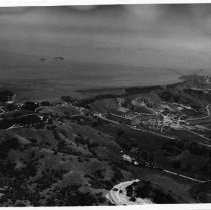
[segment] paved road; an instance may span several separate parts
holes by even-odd
[[[160,134],[157,133],[152,131],[148,131],[143,129],[132,127],[134,126],[127,125],[127,127],[128,127],[135,130],[145,132],[150,133],[154,135],[155,135],[169,139],[173,140],[174,139],[176,138],[172,137],[171,137]]]
[[[209,181],[211,181],[211,180],[200,180],[190,177],[176,173],[168,170],[163,169],[162,171],[166,173],[167,173],[177,176],[187,179],[200,183],[205,183]]]
[[[191,133],[201,137],[202,138],[207,139],[205,140],[211,141],[211,139],[208,138],[202,135],[190,130],[183,126],[180,126],[181,128]],[[207,143],[207,145],[208,145],[208,144]]]
[[[14,124],[15,125],[13,125],[6,129],[7,130],[15,129],[20,128],[24,128],[24,126],[18,126]]]
[[[103,116],[102,114],[94,113],[94,117],[95,116],[101,119],[114,124],[119,125],[120,125],[120,123],[109,119]]]
[[[137,179],[136,180],[128,181],[119,183],[119,184],[114,186],[109,192],[106,196],[110,201],[112,203],[116,205],[136,205],[151,204],[152,202],[151,200],[147,199],[145,199],[137,198],[135,202],[132,201],[131,202],[129,197],[127,197],[126,192],[126,188],[135,182],[141,181]]]

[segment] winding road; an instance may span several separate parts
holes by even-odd
[[[119,205],[139,205],[148,204],[152,204],[153,202],[149,199],[136,198],[136,201],[131,201],[129,197],[126,194],[126,188],[131,185],[135,182],[139,182],[141,180],[136,179],[136,180],[122,182],[117,185],[114,186],[109,192],[106,196],[106,197],[112,204]]]
[[[187,120],[190,121],[201,120],[206,119],[211,117],[211,111],[210,113],[211,105],[211,104],[208,104],[206,107],[207,112],[207,116],[202,117],[198,118],[191,118]]]

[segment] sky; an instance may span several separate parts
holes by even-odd
[[[210,72],[211,62],[211,5],[202,5],[198,4],[192,5],[187,5],[125,5],[103,6],[50,7],[28,7],[0,8],[0,63],[7,65],[8,57],[13,56],[51,57],[62,56],[67,60],[81,62],[93,62],[105,64],[112,64],[141,67],[185,69],[206,69]]]

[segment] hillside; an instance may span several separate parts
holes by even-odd
[[[148,198],[157,203],[182,203],[211,202],[206,190],[206,185],[211,178],[210,169],[210,157],[211,153],[210,142],[210,92],[203,92],[198,98],[198,92],[193,84],[187,88],[183,82],[170,86],[163,86],[148,88],[136,88],[134,93],[127,90],[121,95],[101,95],[86,99],[77,99],[70,96],[64,96],[58,101],[48,101],[16,103],[10,99],[16,94],[9,91],[0,93],[1,108],[0,119],[0,200],[1,206],[74,206],[113,205],[121,201],[111,201],[115,186],[122,186],[130,180],[138,179],[143,181],[136,186],[129,185],[125,188],[131,202],[141,199]],[[148,193],[144,195],[141,191],[142,187],[148,189]]]

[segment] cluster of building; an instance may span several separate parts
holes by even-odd
[[[139,100],[135,100],[135,98],[132,102],[140,109],[135,109],[129,110],[126,112],[121,112],[120,109],[109,112],[108,117],[112,116],[112,121],[114,116],[118,122],[120,118],[122,122],[128,122],[129,120],[129,124],[131,124],[135,127],[137,127],[145,129],[163,133],[165,130],[171,128],[176,129],[180,129],[182,124],[188,126],[188,122],[186,122],[187,116],[181,112],[183,111],[181,110],[190,110],[193,108],[181,104],[173,103],[156,102],[156,103],[153,107],[153,103],[154,102],[150,101],[149,107],[147,102],[150,100],[140,99],[139,97]],[[141,112],[141,110],[149,110],[149,112],[144,112],[146,111]],[[125,120],[123,121],[122,120],[123,118]]]

